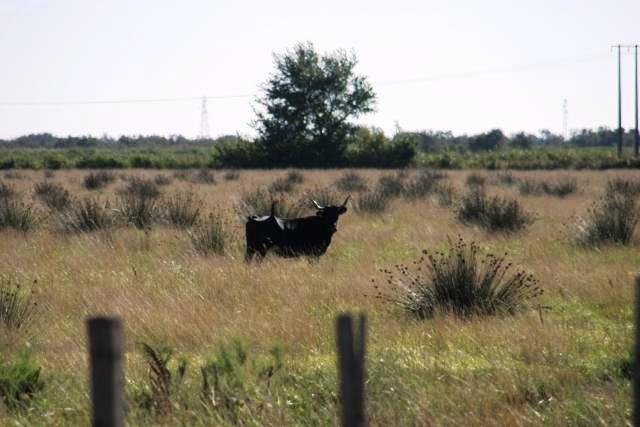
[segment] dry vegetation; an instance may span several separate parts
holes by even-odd
[[[333,320],[340,311],[367,312],[369,319],[367,409],[370,425],[624,425],[630,418],[629,354],[632,336],[632,275],[640,268],[639,231],[628,245],[612,244],[590,247],[576,243],[575,228],[615,176],[640,179],[639,172],[543,172],[481,173],[486,194],[518,201],[536,220],[519,232],[488,231],[478,223],[457,221],[454,199],[468,191],[469,172],[453,172],[437,177],[438,185],[416,188],[416,176],[369,170],[341,180],[345,171],[298,171],[291,189],[281,185],[270,197],[294,200],[340,182],[332,196],[344,201],[344,188],[352,188],[355,207],[342,217],[330,250],[318,263],[272,258],[252,266],[243,263],[244,227],[241,217],[242,199],[261,187],[266,194],[274,181],[293,178],[285,171],[182,172],[162,175],[160,195],[152,200],[159,219],[142,224],[117,218],[118,202],[130,202],[123,190],[132,184],[131,176],[153,180],[158,171],[126,171],[130,177],[121,181],[118,171],[98,185],[85,185],[85,171],[59,171],[47,180],[69,192],[71,207],[52,209],[43,198],[33,198],[33,185],[42,181],[42,172],[21,172],[0,178],[0,188],[10,188],[0,205],[23,201],[39,216],[30,232],[0,225],[0,275],[29,305],[29,323],[20,328],[0,328],[0,395],[3,378],[14,374],[3,364],[10,359],[28,367],[37,385],[21,402],[0,404],[0,425],[85,425],[89,424],[85,319],[92,314],[117,314],[125,321],[128,418],[131,425],[333,425],[337,419]],[[440,313],[421,320],[377,297],[374,283],[386,284],[381,270],[420,259],[423,249],[437,252],[458,236],[477,243],[479,253],[503,255],[530,274],[544,291],[536,308],[512,315],[468,316]],[[515,182],[559,182],[570,177],[578,189],[559,198],[540,191],[523,196]],[[72,233],[92,210],[115,216],[89,233]],[[371,200],[358,200],[370,191],[393,193],[379,210]],[[194,201],[193,211],[165,202],[178,196]],[[66,212],[77,203],[84,203],[78,218]],[[225,229],[223,247],[214,232],[216,227]],[[443,190],[452,202],[441,204]],[[69,220],[69,228],[60,227],[61,218]]]

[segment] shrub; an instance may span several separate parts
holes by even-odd
[[[25,176],[21,173],[15,170],[9,170],[11,171],[6,171],[3,175],[5,179],[20,180],[25,178]]]
[[[424,255],[411,266],[397,265],[393,270],[387,269],[382,270],[391,289],[383,291],[378,287],[380,297],[396,305],[420,319],[430,318],[440,312],[451,313],[465,317],[477,315],[510,315],[533,307],[533,303],[543,292],[533,276],[521,270],[511,273],[512,263],[506,261],[506,256],[480,255],[478,246],[475,242],[467,243],[460,237],[455,244],[450,241],[448,250],[442,252],[432,251],[423,251]]]
[[[636,228],[640,219],[640,209],[637,198],[630,192],[625,193],[607,192],[601,199],[588,209],[587,214],[584,218],[580,219],[577,226],[578,242],[587,245],[597,245],[605,243],[617,243],[625,245],[631,243]]]
[[[61,211],[69,207],[72,201],[71,195],[65,188],[58,184],[47,181],[43,181],[35,185],[34,190],[36,196],[50,209]]]
[[[186,170],[178,170],[173,173],[173,177],[178,180],[185,181],[191,180],[190,179],[193,174],[192,171]]]
[[[276,193],[288,193],[293,191],[294,187],[294,183],[293,183],[285,178],[278,178],[273,181],[269,187],[269,191]]]
[[[164,186],[169,185],[173,182],[172,181],[170,177],[164,174],[157,174],[154,178],[154,183],[159,186]]]
[[[444,207],[448,207],[453,205],[456,197],[456,191],[454,186],[450,183],[438,183],[434,188],[434,192],[438,201],[439,205]]]
[[[520,181],[509,171],[504,172],[500,172],[496,174],[491,177],[491,182],[495,185],[512,186],[518,183]]]
[[[530,224],[533,220],[532,215],[524,211],[519,202],[515,199],[510,200],[498,197],[488,197],[482,187],[476,187],[464,196],[456,210],[458,218],[463,222],[474,222],[486,228],[494,230],[515,231],[523,228]]]
[[[226,171],[223,176],[224,180],[228,181],[232,181],[239,180],[240,178],[240,173],[238,170],[232,169]]]
[[[481,186],[485,185],[487,179],[486,176],[473,172],[466,177],[466,184],[470,186]]]
[[[115,220],[114,211],[110,208],[109,201],[105,204],[94,198],[85,198],[76,202],[66,211],[60,215],[58,222],[59,229],[64,232],[92,232],[107,229],[115,224]]]
[[[340,200],[340,195],[333,188],[329,187],[317,186],[304,192],[300,201],[300,205],[305,206],[311,209],[316,209],[311,200],[315,200],[320,206],[326,206],[342,204],[344,200]]]
[[[0,229],[7,227],[12,228],[18,231],[25,232],[33,231],[36,228],[40,221],[37,213],[31,205],[27,205],[19,201],[6,199],[0,199]]]
[[[208,169],[200,169],[191,176],[191,181],[195,183],[206,184],[216,184],[216,181],[214,173]]]
[[[384,196],[383,193],[373,190],[375,191],[369,191],[362,193],[358,196],[356,200],[356,210],[360,212],[369,213],[380,213],[386,211],[389,206],[390,201],[388,197]]]
[[[367,180],[355,171],[346,171],[334,184],[337,189],[344,192],[362,192],[367,191],[368,187]]]
[[[275,201],[275,214],[280,217],[289,218],[301,216],[305,209],[304,205],[293,199],[282,195],[278,195],[270,191],[263,187],[259,187],[254,190],[243,194],[240,199],[237,208],[238,212],[244,219],[249,216],[253,215],[260,216],[268,216],[271,212],[272,205]]]
[[[379,178],[377,184],[376,189],[386,197],[396,197],[402,194],[405,190],[404,183],[405,177],[400,174],[393,175],[384,175]]]
[[[572,177],[566,176],[565,177],[556,179],[555,181],[547,182],[542,182],[541,187],[542,190],[545,194],[557,197],[565,197],[576,192],[578,187],[576,179]]]
[[[130,177],[124,176],[123,179],[126,183],[124,187],[118,190],[118,194],[125,196],[132,196],[147,199],[157,199],[161,194],[157,184],[153,181],[147,179],[135,177]]]
[[[28,353],[22,353],[17,360],[0,359],[0,398],[8,409],[13,410],[22,408],[26,409],[31,401],[35,399],[38,393],[44,389],[45,383],[41,377],[41,368],[33,361]]]
[[[8,199],[13,198],[16,194],[16,193],[13,187],[1,181],[0,182],[0,199]]]
[[[223,254],[228,244],[229,237],[226,232],[223,220],[220,215],[211,213],[206,220],[200,223],[189,232],[192,243],[196,251],[204,255],[217,254]]]
[[[618,176],[608,181],[606,187],[607,192],[624,194],[635,195],[640,194],[640,180],[636,180],[628,178]]]
[[[164,206],[166,219],[171,225],[182,228],[192,227],[196,225],[200,217],[200,213],[202,206],[202,201],[198,200],[190,191],[189,193],[179,194],[171,198],[167,199]]]
[[[303,183],[305,179],[304,174],[297,170],[291,170],[289,171],[288,171],[286,176],[286,180],[293,184],[299,184]]]
[[[541,184],[537,181],[531,178],[525,178],[520,180],[518,184],[518,189],[520,194],[525,196],[534,195],[538,195],[542,193],[542,189]]]
[[[426,169],[418,170],[415,177],[404,186],[404,194],[410,198],[421,198],[428,197],[439,192],[441,185],[439,181],[446,177],[444,173]]]
[[[4,276],[0,276],[0,326],[7,330],[17,330],[26,328],[33,320],[36,314],[37,306],[33,300],[31,292],[23,289],[14,279]]]
[[[124,194],[119,196],[119,202],[118,211],[125,222],[133,225],[138,228],[143,229],[148,228],[159,220],[161,211],[157,198],[143,195],[128,194]]]

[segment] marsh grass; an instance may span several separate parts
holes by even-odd
[[[241,175],[240,171],[233,169],[231,169],[226,171],[223,175],[223,179],[226,181],[235,181],[240,180],[241,176]]]
[[[37,305],[33,300],[31,291],[23,287],[17,280],[13,279],[9,276],[0,276],[0,327],[6,330],[13,331],[27,328],[34,321],[37,311]]]
[[[275,202],[275,214],[280,217],[287,218],[292,218],[301,216],[307,209],[302,205],[295,195],[287,195],[277,194],[264,187],[257,187],[255,190],[243,193],[236,206],[236,210],[243,221],[249,216],[270,216],[272,206]]]
[[[467,243],[460,237],[456,243],[449,242],[448,248],[442,251],[423,251],[423,256],[411,265],[398,265],[394,268],[382,270],[391,289],[382,291],[379,295],[383,299],[396,305],[419,319],[431,318],[438,313],[444,314],[449,313],[464,317],[490,315],[512,315],[532,308],[535,301],[543,292],[533,275],[522,270],[512,272],[512,263],[506,261],[506,255],[496,256],[492,254],[481,255],[479,247],[475,242]]]
[[[42,220],[37,210],[32,205],[26,204],[18,200],[10,199],[0,199],[0,231],[4,228],[10,228],[25,233],[34,231]]]
[[[113,227],[112,239],[97,233],[62,236],[49,230],[46,222],[26,236],[7,227],[0,231],[0,273],[35,278],[47,286],[37,287],[38,318],[26,331],[0,335],[2,362],[15,360],[29,345],[35,361],[42,364],[46,387],[17,410],[0,409],[0,425],[89,425],[91,421],[86,360],[85,318],[90,315],[120,315],[125,325],[126,424],[133,425],[340,425],[335,349],[335,316],[343,311],[362,312],[368,315],[366,411],[370,425],[546,425],[627,425],[631,408],[626,365],[633,342],[632,325],[633,275],[640,263],[636,237],[632,245],[600,245],[595,251],[577,247],[565,234],[567,221],[584,211],[604,188],[611,171],[517,172],[517,176],[546,180],[565,174],[576,177],[584,187],[572,197],[561,199],[544,195],[520,199],[523,209],[536,212],[539,219],[526,233],[489,233],[459,224],[452,212],[438,208],[427,199],[394,198],[384,215],[344,214],[327,253],[315,264],[303,259],[268,258],[251,265],[244,264],[244,221],[227,221],[232,215],[221,211],[230,240],[224,256],[199,256],[187,234],[161,226],[142,231],[129,227]],[[459,234],[480,246],[479,255],[508,253],[514,263],[505,279],[522,270],[533,273],[546,292],[518,314],[462,316],[441,310],[426,322],[377,298],[368,298],[380,266],[409,265],[420,256],[420,248],[447,253],[446,237]],[[182,356],[189,362],[182,386],[171,396],[172,414],[160,418],[139,406],[135,397],[150,389],[148,365],[136,342],[168,345],[175,351],[166,368],[174,373]],[[208,394],[199,369],[215,359],[218,342],[229,343],[233,337],[242,337],[251,352],[238,372],[250,399],[241,393],[228,392],[229,400],[240,399],[235,423],[222,404],[210,401],[215,377],[208,375]],[[217,186],[200,186],[176,179],[166,188],[167,196],[189,190],[204,201],[203,219],[211,209],[230,209],[234,200],[285,174],[286,170],[242,170],[242,182],[221,180]],[[269,380],[255,373],[253,354],[266,357],[274,344],[283,348],[285,364]],[[308,170],[297,194],[284,197],[295,204],[300,194],[317,186],[331,186],[344,171]],[[52,180],[66,186],[79,200],[89,193],[81,186],[85,171],[60,169]],[[18,194],[28,194],[42,173],[22,170],[25,179],[10,182]],[[464,190],[467,171],[450,170],[445,183]],[[386,170],[358,170],[373,185]],[[100,199],[117,201],[117,189],[123,182],[105,189]],[[154,170],[130,170],[129,176],[153,180]],[[632,180],[639,178],[637,170],[619,170],[614,174]],[[492,188],[496,196],[513,197],[514,188]],[[220,384],[236,379],[220,374]],[[403,180],[410,183],[414,172],[409,170]],[[551,309],[537,311],[538,303]]]
[[[210,213],[208,217],[188,232],[195,250],[202,255],[223,255],[228,248],[230,241],[230,237],[226,229],[226,225],[222,217],[219,213]]]
[[[116,176],[112,172],[108,171],[97,171],[95,172],[89,172],[83,179],[83,186],[88,190],[96,190],[103,189],[116,180]]]
[[[640,195],[640,179],[632,179],[625,177],[617,176],[607,181],[606,186],[606,192],[615,193],[619,193],[625,195],[632,195],[630,196]]]
[[[13,186],[10,185],[4,182],[0,181],[0,199],[9,199],[15,197],[17,193],[16,192]]]
[[[577,229],[577,241],[583,245],[594,246],[609,243],[615,243],[626,245],[632,243],[637,226],[640,221],[640,204],[635,193],[627,191],[627,193],[607,192],[595,203],[588,209],[586,215],[578,220]]]
[[[34,193],[36,197],[50,209],[60,211],[67,209],[72,204],[72,198],[70,193],[62,185],[48,181],[42,181],[34,186]]]
[[[22,352],[17,358],[10,358],[4,357],[0,358],[0,403],[10,411],[18,411],[29,412],[37,409],[36,407],[39,394],[44,390],[46,384],[41,375],[41,369],[36,363],[28,352]]]
[[[147,343],[143,342],[139,344],[147,366],[148,374],[148,387],[140,390],[136,394],[134,398],[137,404],[145,410],[150,412],[156,417],[161,419],[170,415],[174,410],[176,395],[180,394],[180,389],[185,377],[188,365],[186,359],[182,358],[173,370],[169,365],[170,361],[172,360],[174,351],[165,345],[159,346],[153,346]]]
[[[57,225],[59,231],[67,233],[88,232],[93,232],[101,230],[107,230],[117,224],[117,211],[111,208],[109,201],[103,202],[96,198],[92,197],[85,197],[73,203],[71,207],[59,215]]]
[[[487,177],[484,175],[480,174],[476,172],[472,172],[467,176],[466,181],[465,181],[467,185],[472,186],[484,186],[487,181]]]
[[[367,179],[357,172],[352,170],[349,170],[344,172],[342,176],[334,182],[334,186],[339,190],[343,192],[363,192],[367,191],[369,186]]]
[[[377,181],[376,190],[383,194],[386,197],[397,197],[401,195],[405,190],[405,182],[407,177],[407,173],[397,173],[395,174],[388,174],[380,176]]]
[[[165,199],[163,208],[167,222],[171,225],[181,228],[186,228],[195,226],[198,223],[203,206],[203,202],[199,199],[191,192],[181,193]]]
[[[534,216],[523,209],[520,203],[517,199],[513,199],[503,198],[499,196],[488,196],[482,187],[475,187],[462,197],[456,209],[456,214],[459,220],[463,222],[472,222],[490,230],[510,231],[511,232],[521,230],[525,228],[533,222]]]
[[[356,196],[355,207],[358,212],[374,214],[375,213],[382,213],[388,210],[390,203],[390,199],[380,192],[374,190],[361,193]]]
[[[171,185],[172,181],[172,180],[168,175],[162,174],[157,174],[154,178],[154,183],[159,186],[166,186]]]
[[[216,184],[216,180],[215,175],[211,170],[207,169],[200,169],[194,173],[191,177],[191,181],[195,183],[208,185],[212,185]]]
[[[491,183],[495,185],[510,187],[518,184],[519,180],[511,171],[507,171],[503,172],[499,172],[493,175],[489,178]]]

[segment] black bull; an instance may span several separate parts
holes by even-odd
[[[338,217],[347,211],[346,205],[350,197],[349,195],[342,205],[321,207],[315,200],[311,200],[317,209],[316,215],[299,218],[284,219],[276,217],[274,213],[275,203],[271,207],[271,215],[262,217],[254,216],[249,216],[246,225],[246,261],[251,261],[256,254],[263,258],[269,249],[273,248],[276,254],[287,257],[304,256],[318,257],[324,254],[330,245],[333,234],[337,231]]]

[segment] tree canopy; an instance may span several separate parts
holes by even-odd
[[[353,134],[355,127],[351,120],[365,113],[373,111],[375,100],[375,93],[365,77],[353,73],[357,62],[354,54],[341,50],[326,54],[319,54],[311,43],[298,45],[281,55],[274,55],[275,70],[263,87],[264,95],[258,99],[257,118],[255,125],[259,135],[258,143],[272,166],[334,166],[341,163],[346,151],[349,137]]]

